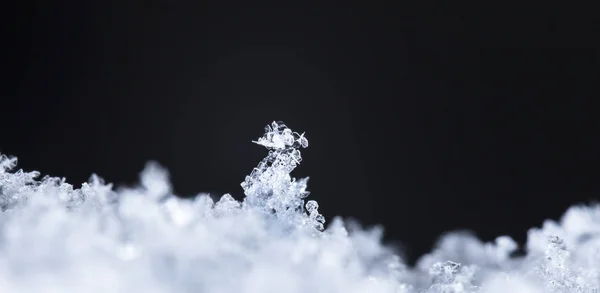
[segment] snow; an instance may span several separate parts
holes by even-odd
[[[44,292],[161,292],[259,293],[302,292],[462,293],[473,292],[490,293],[597,292],[600,285],[600,206],[577,206],[569,208],[560,222],[546,221],[542,227],[529,230],[525,257],[510,256],[519,247],[509,236],[501,236],[491,243],[484,243],[471,235],[463,233],[449,233],[443,236],[434,251],[422,257],[414,268],[407,266],[398,255],[381,243],[382,229],[365,230],[356,225],[348,225],[340,218],[336,218],[324,229],[325,220],[316,201],[305,199],[311,194],[307,189],[308,178],[296,179],[290,174],[302,160],[300,149],[308,147],[308,139],[279,122],[273,122],[265,128],[265,134],[254,142],[267,148],[269,153],[245,179],[242,185],[246,197],[241,202],[226,193],[216,203],[206,194],[200,194],[193,199],[182,199],[173,194],[167,171],[155,163],[149,163],[141,174],[139,186],[116,189],[95,175],[78,190],[61,178],[41,177],[39,172],[14,171],[17,160],[3,155],[0,159],[0,292],[15,293]]]

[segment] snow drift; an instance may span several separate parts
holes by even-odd
[[[247,197],[239,203],[227,193],[216,202],[203,193],[192,199],[181,199],[172,194],[167,172],[156,164],[148,164],[140,177],[140,185],[134,188],[114,188],[95,175],[78,190],[63,179],[52,177],[39,178],[39,172],[14,171],[16,159],[0,155],[0,293],[139,292],[275,293],[390,292],[467,293],[599,292],[600,275],[600,206],[577,206],[569,209],[560,222],[546,221],[542,228],[529,230],[525,257],[511,257],[518,245],[509,237],[502,236],[492,243],[483,243],[471,235],[452,232],[444,236],[434,251],[422,257],[414,268],[406,266],[394,252],[381,244],[381,230],[364,230],[358,227],[347,228],[342,219],[337,218],[324,230],[324,216],[319,213],[317,201],[308,200],[307,179],[294,179],[290,174],[302,159],[300,149],[309,146],[305,135],[294,132],[279,121],[266,126],[265,134],[255,142],[270,150],[267,156],[241,183]]]

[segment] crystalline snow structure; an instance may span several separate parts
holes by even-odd
[[[95,175],[78,190],[63,179],[51,177],[38,178],[39,172],[12,171],[16,165],[16,159],[0,155],[0,293],[61,292],[140,292],[279,293],[283,292],[430,293],[587,293],[598,292],[600,280],[600,206],[578,206],[570,208],[560,222],[547,221],[542,228],[529,230],[525,257],[511,257],[518,245],[509,237],[502,236],[492,243],[483,243],[471,235],[460,232],[445,234],[433,252],[422,257],[414,268],[407,267],[397,255],[380,243],[382,229],[363,230],[359,227],[347,230],[343,221],[336,217],[326,230],[316,201],[303,202],[308,195],[307,178],[296,180],[289,174],[301,162],[300,149],[309,146],[306,137],[291,130],[279,121],[267,125],[265,135],[254,142],[267,148],[270,152],[241,184],[246,198],[240,202],[227,193],[216,203],[206,194],[200,194],[191,201],[173,196],[166,170],[151,162],[141,174],[139,187],[115,189]]]
[[[255,167],[250,175],[246,176],[245,180],[241,185],[245,192],[247,204],[257,207],[263,207],[273,211],[280,218],[287,218],[287,220],[294,220],[292,224],[312,222],[319,230],[323,231],[324,217],[318,213],[318,205],[315,200],[305,203],[309,216],[308,220],[299,211],[303,210],[303,199],[311,193],[306,190],[308,178],[297,180],[289,175],[302,160],[300,149],[308,146],[308,140],[301,134],[292,131],[282,122],[273,122],[265,127],[265,135],[254,142],[265,147],[270,150],[267,156]]]

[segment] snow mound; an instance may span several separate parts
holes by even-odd
[[[547,221],[542,228],[530,230],[526,247],[528,253],[522,257],[511,257],[518,246],[509,236],[502,236],[492,243],[483,243],[473,236],[462,233],[450,233],[442,237],[435,251],[422,257],[414,268],[407,267],[401,259],[381,243],[381,230],[349,229],[341,218],[335,218],[326,230],[316,201],[308,199],[307,178],[296,179],[289,175],[302,160],[300,149],[308,146],[307,138],[278,121],[266,126],[265,134],[254,142],[267,148],[269,153],[245,179],[242,185],[246,197],[240,203],[227,193],[215,202],[206,194],[200,194],[193,199],[183,199],[173,195],[167,171],[151,162],[140,175],[140,186],[116,189],[94,175],[77,190],[63,179],[48,176],[39,179],[40,172],[11,171],[16,167],[16,158],[0,157],[0,293],[134,292],[281,293],[309,292],[456,293],[478,292],[487,293],[598,292],[600,285],[600,206],[578,206],[570,208],[560,222]]]

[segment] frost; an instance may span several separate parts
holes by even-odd
[[[433,283],[426,292],[435,293],[453,293],[472,292],[476,292],[476,287],[471,285],[470,283],[473,278],[474,270],[472,267],[463,267],[460,263],[456,263],[451,261],[447,261],[443,263],[437,263],[433,265],[430,271],[433,281]]]
[[[274,122],[265,127],[265,134],[254,142],[269,149],[267,157],[261,161],[245,179],[241,184],[246,196],[245,202],[256,207],[264,208],[272,212],[281,219],[289,222],[296,223],[305,219],[300,220],[298,211],[302,211],[304,203],[303,199],[311,193],[306,190],[308,178],[297,180],[289,175],[302,160],[300,149],[308,146],[308,141],[303,135],[292,131],[282,122]],[[315,205],[314,210],[309,211],[311,216],[309,221],[321,230],[325,219],[315,210],[318,206],[313,200],[311,205]]]
[[[0,154],[0,292],[32,293],[37,292],[148,292],[152,293],[175,292],[244,293],[294,292],[457,293],[597,293],[600,286],[600,205],[570,207],[559,222],[547,220],[541,227],[529,230],[525,257],[512,256],[519,246],[509,236],[501,236],[491,243],[485,243],[465,231],[444,234],[432,252],[420,258],[415,267],[410,267],[391,249],[382,244],[383,228],[364,229],[358,224],[335,217],[325,230],[325,220],[316,201],[307,199],[311,193],[307,189],[308,178],[295,179],[290,173],[302,162],[301,149],[308,147],[308,141],[304,134],[294,132],[282,122],[274,122],[265,127],[265,134],[254,142],[266,148],[269,153],[241,183],[245,196],[241,202],[228,193],[215,202],[206,194],[198,194],[194,199],[184,199],[173,195],[168,172],[156,163],[149,163],[141,174],[139,186],[116,189],[94,174],[80,189],[73,188],[64,178],[40,177],[40,173],[15,170],[17,159]]]
[[[315,200],[311,200],[306,203],[306,210],[308,211],[309,217],[312,223],[316,226],[319,231],[323,231],[324,227],[325,219],[323,215],[319,214],[318,209],[318,204]]]

